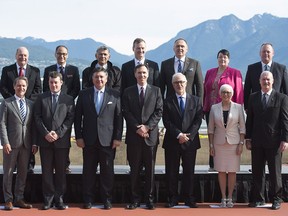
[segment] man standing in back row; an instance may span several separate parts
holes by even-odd
[[[175,54],[175,56],[162,62],[160,76],[161,74],[160,84],[161,92],[164,99],[169,96],[175,92],[172,85],[172,76],[176,73],[182,73],[186,76],[187,82],[186,92],[193,95],[197,96],[203,99],[203,79],[202,72],[200,64],[197,60],[187,57],[186,55],[188,51],[188,47],[187,42],[182,38],[178,38],[174,43],[173,49]]]
[[[263,43],[260,49],[260,53],[261,61],[250,65],[249,64],[245,79],[244,88],[244,107],[246,111],[248,108],[248,103],[250,94],[257,91],[260,91],[261,88],[259,82],[260,74],[264,71],[269,71],[273,74],[274,80],[273,89],[278,92],[288,95],[288,76],[286,66],[273,61],[274,54],[274,50],[271,43]]]

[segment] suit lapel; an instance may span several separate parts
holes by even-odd
[[[99,112],[99,116],[103,111],[103,108],[104,110],[108,102],[110,97],[109,91],[108,87],[107,89],[106,87],[104,92],[102,104]]]
[[[21,122],[22,122],[22,120],[19,108],[15,97],[14,98],[12,102],[12,105],[14,109],[14,110],[18,117]]]
[[[182,117],[179,105],[177,96],[174,94],[172,100],[173,103],[175,108],[176,109],[178,114],[181,119]],[[186,106],[185,104],[185,108],[186,110]]]
[[[187,69],[188,70],[190,63],[190,59],[186,57],[185,56],[185,60],[183,70],[183,74],[186,74]]]

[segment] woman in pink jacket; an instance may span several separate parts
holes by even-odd
[[[217,53],[218,67],[208,70],[205,77],[204,86],[203,110],[207,125],[208,127],[209,121],[209,116],[210,110],[212,105],[220,102],[221,100],[219,93],[219,88],[224,84],[228,84],[233,88],[234,94],[231,99],[234,102],[242,105],[244,102],[242,76],[240,71],[236,69],[229,67],[230,55],[229,51],[225,49],[222,49]],[[214,166],[213,157],[209,156],[209,171],[214,171]]]

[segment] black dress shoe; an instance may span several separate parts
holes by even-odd
[[[47,210],[51,208],[51,204],[45,204],[42,206],[42,210]]]
[[[265,202],[261,201],[262,202],[252,202],[248,204],[248,207],[257,207],[265,205]]]
[[[153,202],[150,202],[146,203],[146,208],[150,210],[154,210],[155,208],[155,204]]]
[[[132,210],[137,209],[135,208],[140,207],[140,203],[136,202],[132,202],[134,203],[130,203],[129,206],[128,204],[126,208]]]
[[[112,208],[112,205],[110,201],[106,201],[104,204],[104,209],[109,210]]]
[[[178,202],[168,202],[170,203],[166,203],[165,206],[167,208],[171,208],[178,205]]]
[[[83,209],[91,209],[92,207],[92,203],[90,202],[86,203],[83,204]]]
[[[64,203],[60,203],[55,205],[56,209],[61,210],[65,210],[67,207]]]
[[[185,206],[187,206],[191,208],[198,208],[198,205],[194,202],[187,202],[186,201]]]
[[[277,201],[274,201],[272,204],[272,205],[271,209],[274,210],[279,210],[281,206],[281,203]]]

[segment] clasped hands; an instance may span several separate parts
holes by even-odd
[[[145,125],[141,124],[143,125],[139,125],[137,126],[138,130],[137,128],[136,133],[140,136],[144,138],[148,138],[149,137],[149,133],[147,132],[149,132],[149,128]]]
[[[45,137],[46,140],[51,143],[54,142],[59,139],[59,137],[55,131],[50,131]]]
[[[189,142],[189,137],[190,133],[180,133],[178,138],[179,144],[182,144],[187,142],[188,140]]]

